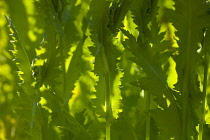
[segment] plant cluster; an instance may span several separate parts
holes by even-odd
[[[0,111],[0,140],[8,140],[49,140],[160,140],[206,140],[210,138],[210,128],[209,94],[210,90],[209,81],[209,57],[210,39],[209,30],[210,24],[209,1],[203,0],[82,0],[2,0],[0,4],[2,14],[0,18],[1,38],[0,59],[1,63],[0,74]]]

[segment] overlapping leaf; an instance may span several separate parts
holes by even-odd
[[[197,68],[200,64],[200,60],[202,55],[202,48],[200,54],[198,51],[199,47],[198,43],[202,41],[203,31],[205,28],[210,26],[210,18],[207,12],[207,8],[204,1],[198,1],[188,0],[185,2],[179,0],[175,0],[175,8],[176,8],[175,12],[169,12],[171,20],[177,30],[177,35],[179,38],[178,42],[179,48],[179,55],[175,58],[177,66],[178,80],[176,87],[180,91],[183,96],[183,101],[182,99],[183,107],[183,127],[182,125],[183,130],[182,135],[183,133],[183,139],[188,139],[192,136],[197,135],[195,134],[195,126],[198,124],[197,119],[194,119],[190,122],[187,114],[190,113],[195,114],[194,110],[199,106],[201,98],[200,97],[201,95],[198,82],[197,73]],[[194,127],[194,130],[192,130],[187,132],[187,126]]]
[[[158,24],[155,19],[155,14],[157,11],[157,1],[151,3],[150,7],[143,7],[146,9],[141,12],[143,15],[137,13],[138,8],[134,9],[134,21],[138,25],[138,29],[142,29],[144,31],[140,31],[139,39],[136,41],[134,37],[126,31],[122,30],[122,31],[130,40],[126,40],[124,46],[128,48],[135,56],[132,60],[144,69],[142,70],[147,74],[147,78],[139,79],[140,87],[147,90],[149,94],[153,94],[156,98],[155,100],[158,106],[162,108],[162,110],[158,109],[151,111],[152,116],[156,121],[161,130],[160,134],[163,139],[169,139],[173,137],[179,140],[181,132],[177,131],[181,126],[180,113],[178,105],[174,96],[174,91],[168,87],[167,80],[164,70],[167,69],[167,64],[164,69],[163,68],[162,65],[166,65],[164,64],[167,63],[167,59],[170,55],[170,52],[165,51],[168,47],[168,42],[161,42],[163,35],[158,35],[159,31]],[[167,120],[169,121],[161,121],[161,118],[169,118],[174,121]],[[171,130],[165,129],[169,127],[173,124],[173,128],[169,129]],[[150,27],[148,27],[148,22],[152,23]],[[148,16],[143,17],[144,13]],[[149,10],[152,13],[148,13]],[[152,48],[150,45],[152,42]],[[157,112],[160,115],[156,115]]]

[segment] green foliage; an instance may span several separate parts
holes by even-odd
[[[98,140],[203,140],[209,139],[209,94],[210,90],[209,81],[209,49],[210,41],[209,37],[210,17],[209,12],[210,2],[203,0],[189,0],[185,1],[177,0],[35,0],[15,0],[2,0],[0,4],[0,39],[0,111],[0,140],[7,140]]]

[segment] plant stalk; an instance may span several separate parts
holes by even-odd
[[[188,87],[189,83],[188,79],[189,81],[189,76],[185,76],[184,80],[183,97],[183,110],[182,114],[183,112],[182,117],[182,131],[181,140],[187,140],[187,124],[188,108],[189,99],[189,95],[188,91],[189,93]],[[190,74],[186,73],[184,74],[188,75]]]
[[[203,88],[202,105],[201,112],[202,116],[201,121],[199,125],[199,135],[198,140],[202,140],[203,134],[203,129],[205,122],[205,112],[206,100],[207,86],[208,80],[207,82],[208,76],[208,72],[209,58],[209,54],[210,53],[206,52],[205,57],[204,73],[204,77]]]
[[[148,92],[145,94],[146,104],[146,110],[147,114],[146,117],[147,115],[146,120],[146,135],[145,140],[150,140],[150,116],[149,112],[150,108],[150,95]],[[144,92],[145,93],[143,89],[142,92]]]
[[[112,115],[111,99],[111,96],[112,88],[110,74],[109,65],[106,53],[104,48],[102,46],[102,62],[104,67],[105,81],[105,103],[106,117],[105,115],[106,123],[106,140],[110,140],[110,130]]]
[[[111,110],[112,112],[111,108],[111,105],[110,92],[111,94],[110,90],[111,92],[110,79],[109,74],[107,74],[105,75],[106,89],[105,98],[106,114],[106,140],[110,140],[110,134],[111,118]]]
[[[181,136],[181,140],[186,140],[188,139],[187,136],[188,117],[189,109],[188,107],[189,103],[189,90],[190,80],[192,64],[191,59],[190,57],[192,56],[191,51],[191,42],[192,36],[191,38],[192,19],[192,15],[191,0],[188,0],[187,3],[189,4],[188,15],[188,20],[187,18],[188,24],[188,31],[186,48],[185,57],[186,61],[185,59],[184,74],[183,84],[182,93],[183,97],[182,104],[183,104],[182,109],[182,123]]]

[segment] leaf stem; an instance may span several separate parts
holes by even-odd
[[[147,115],[146,120],[146,136],[145,140],[150,140],[150,117],[149,113],[150,107],[150,95],[148,92],[145,94],[146,104],[146,109],[147,113],[146,117]],[[141,91],[144,92],[144,90]]]
[[[188,6],[189,4],[188,13],[188,20],[187,18],[188,24],[187,45],[185,49],[186,49],[185,56],[185,60],[184,75],[183,88],[182,92],[183,98],[182,103],[183,105],[182,110],[182,123],[181,136],[181,140],[186,140],[188,139],[187,136],[188,117],[189,109],[189,89],[191,73],[192,69],[191,71],[192,66],[191,59],[192,56],[191,51],[191,47],[189,47],[193,45],[191,44],[192,36],[191,30],[192,26],[192,11],[191,0],[188,0]]]
[[[105,93],[106,91],[105,95],[105,99],[106,113],[106,140],[110,140],[110,133],[111,119],[112,115],[111,100],[111,96],[110,98],[111,90],[110,77],[109,73],[106,73],[105,76],[105,80],[106,88]]]
[[[65,58],[63,52],[63,41],[61,37],[60,38],[60,46],[61,44],[60,49],[61,58],[63,58],[61,61],[61,69],[63,72],[63,89],[62,94],[63,92],[62,96],[64,98],[65,97],[66,89],[66,71]]]
[[[187,124],[188,108],[188,102],[189,104],[188,99],[189,99],[189,95],[188,91],[189,93],[188,87],[189,83],[188,78],[189,80],[189,74],[187,73],[185,73],[186,75],[184,79],[183,90],[183,110],[182,114],[183,112],[182,117],[182,133],[181,137],[182,139],[180,140],[186,140],[187,138],[187,133],[186,135],[187,131]],[[186,72],[188,71],[187,69]]]
[[[109,65],[106,53],[105,54],[105,50],[102,46],[103,51],[102,52],[102,60],[104,68],[105,80],[105,99],[106,115],[106,140],[110,140],[110,130],[111,122],[112,114],[111,99],[111,95],[112,89],[110,74]]]
[[[205,123],[205,111],[206,101],[207,85],[208,81],[207,80],[208,76],[208,72],[209,58],[209,54],[210,53],[206,52],[205,57],[204,73],[204,77],[203,88],[202,105],[201,112],[202,116],[201,121],[199,125],[199,135],[198,140],[202,140],[203,132],[203,127]]]

